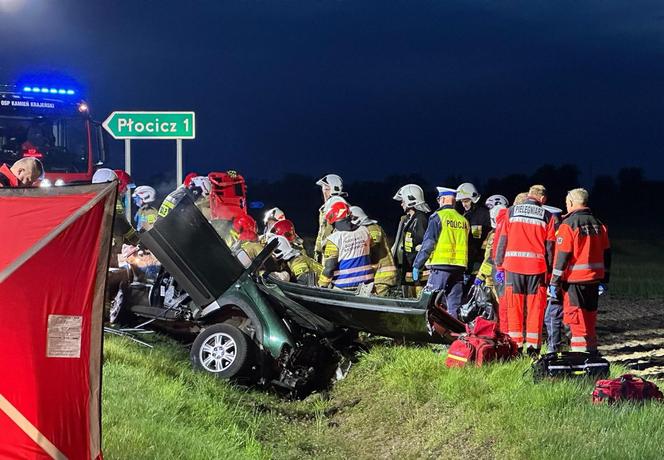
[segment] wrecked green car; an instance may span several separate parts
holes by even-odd
[[[258,275],[259,268],[270,258],[274,245],[268,245],[247,269],[243,267],[190,199],[184,199],[168,216],[158,221],[152,230],[141,235],[142,244],[152,252],[162,264],[162,270],[152,283],[133,283],[124,289],[121,304],[116,303],[116,318],[120,308],[123,314],[147,318],[196,334],[190,353],[192,363],[195,367],[220,377],[276,385],[295,392],[302,392],[328,382],[358,349],[357,336],[360,331],[382,336],[417,342],[446,343],[452,340],[451,333],[464,332],[464,325],[448,315],[436,299],[436,293],[425,291],[419,300],[395,299],[360,295],[344,291],[309,287]]]

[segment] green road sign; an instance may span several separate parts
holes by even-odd
[[[112,113],[103,123],[103,127],[116,139],[195,139],[195,112],[141,112],[135,111],[121,112],[117,111]]]

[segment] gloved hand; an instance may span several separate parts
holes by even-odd
[[[494,279],[496,282],[496,283],[500,285],[504,284],[505,280],[505,272],[503,271],[497,271],[494,277]]]
[[[412,271],[412,275],[413,281],[418,281],[419,277],[419,269],[415,267],[413,267]]]
[[[551,298],[557,299],[559,296],[559,289],[557,285],[550,285],[548,288],[548,296]]]
[[[481,279],[476,277],[473,283],[474,286],[480,286],[485,282]]]
[[[598,295],[600,295],[600,296],[608,292],[608,285],[604,284],[605,283],[600,283],[598,289]]]

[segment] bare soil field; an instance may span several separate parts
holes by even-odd
[[[609,361],[621,364],[632,370],[634,374],[649,378],[664,379],[664,300],[658,299],[646,299],[628,300],[608,297],[600,300],[600,306],[598,318],[598,326],[599,350]]]

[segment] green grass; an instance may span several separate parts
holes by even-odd
[[[525,359],[486,367],[450,370],[443,365],[444,356],[428,347],[377,346],[363,356],[347,377],[326,394],[315,394],[303,401],[286,401],[265,392],[241,389],[189,370],[185,351],[165,340],[151,351],[118,337],[108,337],[105,346],[103,427],[106,459],[179,458],[185,459],[244,458],[452,458],[616,458],[638,459],[661,458],[660,436],[664,427],[664,405],[650,404],[600,407],[590,404],[591,382],[569,381],[534,384],[526,372],[530,364]]]
[[[632,239],[619,239],[612,242],[612,250],[613,254],[611,280],[610,288],[613,296],[625,298],[664,298],[664,264],[659,258],[664,252],[664,241],[640,241]]]

